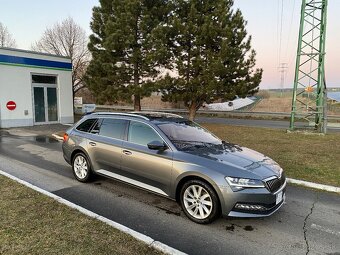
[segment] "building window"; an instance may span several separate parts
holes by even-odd
[[[56,76],[40,75],[32,75],[32,83],[50,84],[57,84],[57,78]]]

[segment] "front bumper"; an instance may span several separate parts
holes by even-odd
[[[237,192],[233,192],[229,187],[224,189],[223,189],[222,193],[224,198],[224,206],[222,206],[222,213],[224,216],[235,217],[266,217],[271,215],[277,211],[281,208],[285,201],[286,185],[286,181],[280,188],[279,190],[274,193],[272,193],[265,188],[255,189],[246,189]],[[277,201],[277,196],[281,196],[282,194],[282,199],[279,201]],[[241,207],[235,205],[244,205],[242,209]],[[251,209],[247,209],[247,207],[251,207]],[[259,209],[253,209],[255,208],[261,208]]]

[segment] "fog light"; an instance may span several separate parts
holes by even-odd
[[[264,206],[258,205],[241,204],[239,204],[238,202],[235,206],[236,209],[247,210],[259,211],[263,211],[267,209]]]

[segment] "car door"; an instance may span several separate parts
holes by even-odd
[[[127,136],[127,141],[123,141],[122,165],[121,163],[122,171],[129,177],[133,178],[137,181],[136,185],[140,186],[152,191],[163,195],[167,195],[169,194],[172,171],[173,160],[173,151],[169,148],[165,150],[152,150],[148,148],[147,144],[156,140],[164,142],[162,138],[154,128],[147,124],[139,121],[130,121]]]
[[[107,118],[103,118],[93,127],[90,133],[88,140],[88,151],[93,165],[94,171],[103,174],[109,175],[113,172],[119,171],[121,167],[121,162],[123,139],[128,123],[129,122],[123,119]]]

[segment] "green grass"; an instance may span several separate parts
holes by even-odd
[[[0,175],[0,192],[1,196],[0,203],[0,254],[106,254],[160,254],[159,252],[138,241],[132,237],[117,230],[99,221],[84,215],[77,211],[59,203],[54,200]]]
[[[278,130],[263,128],[244,127],[238,126],[232,126],[220,124],[204,124],[204,126],[221,138],[230,142],[256,150],[272,158],[280,164],[284,169],[288,177],[324,184],[336,186],[340,187],[340,133],[330,134],[325,136],[300,134],[296,133],[287,133],[283,130]]]

